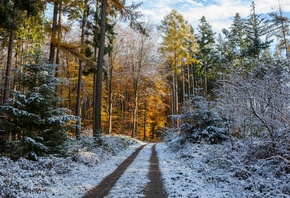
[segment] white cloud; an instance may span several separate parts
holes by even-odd
[[[179,13],[183,15],[186,20],[196,29],[197,26],[201,17],[205,16],[207,20],[212,26],[215,32],[220,32],[222,28],[227,28],[232,24],[233,18],[237,12],[244,18],[250,14],[251,7],[250,7],[252,0],[174,0],[144,0],[140,10],[143,13],[144,19],[159,24],[164,17],[171,12],[172,9],[176,9]],[[279,1],[273,0],[255,0],[256,8],[256,12],[259,14],[266,14],[270,12],[278,10]],[[290,13],[290,1],[284,1],[280,3],[284,12]],[[133,1],[127,1],[129,4]],[[141,2],[135,0],[136,3]]]

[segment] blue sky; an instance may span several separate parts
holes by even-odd
[[[227,28],[233,23],[233,18],[238,11],[243,19],[250,14],[250,7],[252,0],[142,0],[127,0],[127,4],[130,4],[132,2],[136,3],[143,2],[142,6],[138,9],[142,12],[144,21],[149,21],[153,23],[159,24],[164,17],[165,16],[170,13],[172,9],[175,9],[196,29],[200,19],[203,15],[212,26],[212,27],[215,32],[220,32],[222,28]],[[269,0],[255,0],[256,8],[256,12],[259,14],[266,14],[278,10],[278,6],[280,2],[280,4],[285,15],[290,19],[290,0]]]

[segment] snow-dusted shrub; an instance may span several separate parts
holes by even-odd
[[[169,147],[173,152],[177,152],[178,151],[183,147],[186,140],[186,138],[185,134],[181,133],[180,130],[181,129],[174,128],[170,128],[166,130],[165,133],[163,141],[170,145]]]
[[[223,85],[219,91],[218,90],[220,101],[220,106],[230,118],[232,120],[233,130],[239,128],[244,128],[243,123],[248,125],[245,129],[250,132],[246,132],[242,129],[239,131],[245,133],[240,136],[254,135],[261,136],[265,135],[264,131],[268,132],[267,137],[274,141],[276,134],[285,132],[289,127],[289,117],[290,119],[289,102],[290,91],[289,82],[289,64],[287,64],[276,62],[256,62],[255,66],[252,72],[244,73],[235,70],[227,76],[227,80],[223,81]]]
[[[207,101],[201,96],[194,96],[184,103],[182,114],[180,116],[180,120],[182,120],[182,124],[180,126],[181,133],[186,134],[187,138],[191,139],[192,141],[197,142],[205,141],[214,144],[219,143],[228,139],[228,138],[225,134],[225,121],[215,106],[213,102]]]
[[[79,152],[73,156],[73,160],[84,164],[87,165],[91,165],[91,166],[98,163],[100,160],[97,154],[96,154],[92,152],[82,151],[80,152]]]
[[[17,159],[20,157],[24,157],[31,160],[37,160],[39,155],[40,156],[43,155],[48,152],[48,147],[44,145],[41,143],[43,139],[40,137],[35,137],[35,139],[28,137],[24,137],[23,139],[15,141],[7,141],[6,150],[7,148],[6,155],[13,159]]]
[[[78,140],[73,139],[69,139],[69,140],[66,145],[67,153],[67,155],[73,155],[79,152],[88,151],[92,151],[98,149],[103,149],[113,154],[117,154],[120,150],[123,150],[127,148],[127,147],[136,143],[136,140],[128,136],[120,135],[104,135],[97,139],[91,135],[86,135],[91,133],[85,133],[87,134],[82,134]]]
[[[100,137],[97,141],[96,138],[92,136],[87,136],[88,132],[84,135],[81,135],[78,140],[74,139],[69,139],[66,143],[66,151],[65,155],[72,158],[72,160],[82,163],[86,165],[90,165],[96,164],[100,162],[100,160],[104,158],[104,156],[109,157],[117,154],[123,151],[131,145],[136,144],[137,141],[128,136],[116,135],[105,135]]]
[[[43,153],[55,153],[60,151],[67,137],[66,133],[70,123],[74,122],[76,116],[70,115],[69,109],[59,108],[57,107],[60,101],[56,93],[58,84],[60,83],[62,79],[55,77],[54,73],[56,65],[48,64],[42,60],[40,55],[38,54],[27,59],[28,64],[22,65],[15,70],[15,80],[21,87],[21,89],[15,90],[11,90],[11,98],[5,103],[0,106],[0,111],[5,114],[5,118],[3,124],[6,133],[13,136],[16,139],[22,139],[25,153],[21,152],[19,157],[24,156],[29,152],[31,156],[41,153],[34,152],[40,147]]]
[[[252,71],[248,72],[233,69],[231,73],[227,75],[225,79],[222,83],[221,89],[216,93],[219,93],[219,108],[221,108],[230,122],[229,129],[229,133],[237,137],[247,138],[248,137],[258,137],[262,138],[263,142],[260,146],[254,149],[255,150],[259,149],[261,151],[255,155],[259,158],[265,158],[276,155],[281,155],[289,160],[290,139],[289,135],[290,121],[290,78],[289,63],[278,61],[265,61],[257,60]]]
[[[107,151],[115,155],[120,152],[120,151],[125,149],[129,146],[136,143],[136,140],[135,140],[128,136],[118,135],[104,135],[106,136],[101,136],[101,146]]]

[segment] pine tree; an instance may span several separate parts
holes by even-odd
[[[252,2],[251,7],[252,8],[251,13],[247,19],[246,20],[245,24],[245,28],[247,36],[246,41],[246,47],[247,47],[246,51],[246,55],[251,57],[254,58],[260,58],[261,52],[266,49],[269,48],[270,44],[272,41],[267,40],[263,41],[262,38],[267,35],[268,31],[267,27],[265,24],[265,18],[261,18],[261,15],[257,15],[256,12],[255,4],[256,3]]]
[[[59,152],[63,143],[64,143],[67,137],[66,133],[68,129],[69,123],[75,120],[75,116],[70,115],[70,110],[63,108],[56,108],[60,100],[56,96],[55,92],[58,84],[60,83],[61,79],[54,77],[53,71],[55,66],[47,63],[42,60],[39,53],[38,53],[29,60],[29,64],[22,65],[22,67],[16,70],[16,76],[15,80],[23,86],[22,91],[11,91],[12,97],[7,100],[7,102],[0,106],[0,111],[5,113],[6,116],[4,124],[6,133],[12,134],[15,140],[20,139],[25,141],[29,140],[29,143],[35,143],[36,147],[32,147],[26,151],[28,152],[36,152],[36,154],[47,153],[52,153]]]
[[[1,20],[0,25],[0,29],[4,29],[8,33],[9,37],[7,55],[7,64],[5,74],[5,81],[3,95],[3,102],[5,102],[8,98],[10,93],[9,92],[11,87],[10,86],[10,80],[12,68],[13,56],[13,52],[15,36],[15,32],[21,25],[26,17],[24,17],[24,12],[27,17],[39,15],[37,14],[44,9],[44,4],[41,0],[33,1],[11,0],[3,0],[1,1],[0,2],[0,16]]]
[[[183,110],[180,119],[183,121],[180,127],[181,131],[186,137],[192,141],[196,142],[200,142],[204,141],[213,144],[219,143],[228,139],[225,133],[225,121],[221,112],[216,108],[214,103],[210,101],[206,101],[204,97],[200,96],[193,96],[183,104]]]
[[[212,75],[215,75],[215,66],[214,64],[217,57],[216,58],[215,49],[215,34],[212,29],[211,25],[207,22],[206,18],[203,16],[200,20],[200,24],[197,28],[198,32],[196,36],[197,38],[197,42],[199,49],[197,53],[197,58],[200,62],[199,67],[199,74],[203,79],[203,85],[202,83],[205,98],[208,97],[209,86],[208,82]]]
[[[246,37],[245,29],[245,25],[238,12],[235,16],[233,22],[233,23],[230,28],[230,32],[228,37],[230,46],[231,46],[232,52],[234,56],[234,59],[240,59],[243,57],[245,49],[245,35]]]

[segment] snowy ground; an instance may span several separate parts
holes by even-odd
[[[159,162],[159,167],[161,170],[164,185],[170,197],[205,198],[219,198],[226,197],[243,198],[247,197],[260,198],[290,198],[290,162],[280,158],[255,159],[255,152],[260,152],[257,150],[250,155],[246,143],[239,140],[233,146],[228,142],[218,145],[199,144],[185,143],[181,144],[177,136],[176,138],[170,139],[165,143],[158,144],[156,148],[158,152]]]
[[[149,162],[152,151],[151,149],[153,145],[154,144],[148,144],[142,149],[136,158],[130,166],[124,173],[111,190],[108,196],[105,197],[110,198],[132,198],[145,197],[142,191],[145,187],[149,180],[148,176],[149,172],[150,163]]]
[[[244,144],[237,144],[237,147],[241,147],[240,151],[233,151],[228,143],[221,145],[193,144],[186,143],[181,146],[178,138],[167,142],[157,144],[156,148],[158,153],[159,161],[159,165],[163,179],[164,185],[169,197],[182,197],[187,198],[199,197],[203,198],[224,197],[290,197],[290,176],[277,169],[277,164],[282,162],[278,160],[257,160],[254,162],[246,162],[241,160],[245,157],[245,152],[242,152]],[[74,157],[60,158],[53,157],[41,158],[35,162],[22,159],[14,162],[4,157],[0,158],[0,197],[27,197],[76,198],[80,197],[91,188],[97,185],[103,178],[109,174],[128,156],[138,147],[143,143],[122,137],[122,142],[116,137],[106,137],[102,148],[83,147],[90,144],[90,139],[84,140],[82,144],[78,144],[72,145],[78,149],[73,151],[70,155]],[[123,175],[112,189],[107,197],[114,198],[124,198],[145,197],[142,193],[143,189],[149,181],[148,176],[149,160],[151,153],[152,144],[146,145]],[[126,150],[124,145],[127,145]]]
[[[171,149],[165,144],[158,144],[157,148],[159,160],[159,166],[161,170],[164,184],[167,191],[170,197],[186,197],[190,198],[197,197],[206,197],[210,198],[227,197],[248,197],[244,194],[242,185],[241,187],[241,182],[234,179],[227,173],[223,173],[208,167],[207,161],[210,160],[206,156],[208,155],[207,151],[212,152],[212,149],[206,148],[210,145],[191,145],[173,154]]]
[[[39,158],[37,162],[27,160],[22,158],[15,162],[4,157],[0,158],[0,197],[35,198],[51,197],[60,198],[76,198],[81,197],[90,189],[95,186],[104,178],[116,169],[116,167],[120,164],[138,147],[143,143],[127,138],[122,137],[122,142],[119,137],[105,138],[105,143],[104,148],[94,149],[81,146],[84,145],[92,145],[92,140],[88,138],[83,141],[82,145],[77,144],[76,147],[79,146],[78,152],[71,157],[65,158],[47,157],[49,158]],[[125,144],[129,146],[125,149],[124,149]]]

